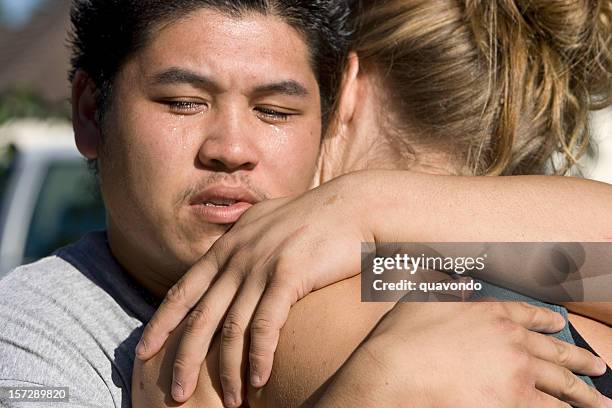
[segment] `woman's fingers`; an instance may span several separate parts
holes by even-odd
[[[528,332],[525,339],[525,347],[529,350],[530,354],[538,358],[566,368],[575,373],[591,376],[599,376],[606,372],[606,365],[603,360],[585,349],[550,336],[546,336],[535,332]]]
[[[262,295],[265,283],[261,284],[254,279],[247,279],[229,310],[222,327],[219,357],[219,371],[221,384],[223,391],[224,404],[228,407],[236,407],[241,406],[245,388],[242,379],[246,362],[246,345],[250,321]]]
[[[163,346],[169,335],[180,323],[209,287],[219,268],[214,255],[210,251],[190,269],[168,292],[158,309],[145,327],[141,339],[136,348],[136,356],[142,360],[147,360],[154,356]]]
[[[231,270],[225,270],[223,274],[213,285],[202,298],[202,299],[188,315],[185,329],[177,350],[173,370],[172,396],[176,402],[183,402],[190,398],[196,387],[201,366],[204,361],[213,337],[240,285],[239,280],[234,277]]]
[[[250,385],[259,388],[266,384],[271,374],[275,350],[277,348],[281,330],[288,318],[290,309],[298,299],[295,287],[280,282],[271,282],[266,289],[251,322],[251,340],[249,354]]]
[[[536,381],[535,385],[537,389],[572,405],[578,408],[608,408],[609,398],[608,400],[594,388],[588,385],[569,370],[556,364],[540,359],[536,359],[534,363],[533,369],[536,374]]]

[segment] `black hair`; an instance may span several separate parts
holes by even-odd
[[[339,82],[346,58],[350,36],[347,24],[350,10],[347,0],[310,0],[306,1],[290,0],[73,0],[71,10],[72,29],[68,40],[72,48],[71,67],[68,80],[72,81],[77,70],[84,70],[95,84],[98,92],[101,118],[112,99],[112,86],[115,77],[124,63],[133,55],[145,46],[156,28],[163,24],[178,20],[188,14],[202,8],[208,8],[236,17],[252,12],[280,17],[302,35],[309,50],[310,61],[320,89],[323,127],[326,127],[338,92]]]

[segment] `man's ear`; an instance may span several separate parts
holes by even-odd
[[[358,98],[359,86],[358,76],[360,67],[359,58],[355,52],[351,51],[348,56],[346,69],[344,71],[342,83],[338,108],[338,117],[341,124],[345,124],[351,120],[353,116]]]
[[[78,149],[82,155],[89,159],[96,159],[98,155],[98,151],[101,140],[101,126],[98,119],[99,109],[97,95],[97,90],[91,78],[82,70],[78,70],[75,74],[72,84],[72,107],[73,127],[75,135],[75,141]]]

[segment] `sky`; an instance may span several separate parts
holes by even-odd
[[[18,27],[27,22],[31,14],[44,0],[0,0],[0,9],[1,9],[4,22],[13,27]]]

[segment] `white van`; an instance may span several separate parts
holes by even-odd
[[[62,122],[44,122],[28,120],[13,122],[0,127],[0,277],[18,265],[30,262],[50,254],[57,248],[76,240],[87,231],[104,228],[104,208],[96,187],[95,178],[88,169],[86,163],[75,147],[72,128],[69,124]]]

